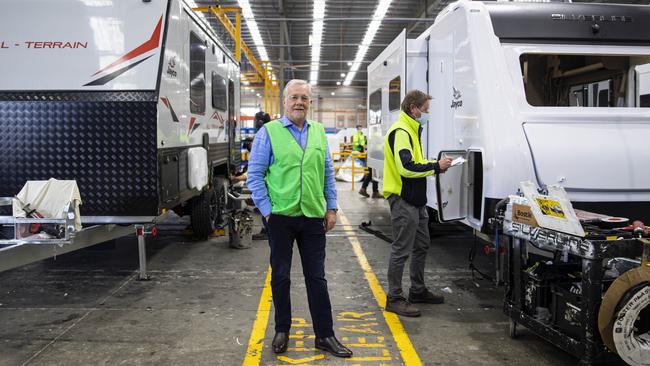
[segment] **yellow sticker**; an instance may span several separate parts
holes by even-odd
[[[561,205],[559,201],[548,199],[540,198],[536,198],[537,203],[542,213],[547,216],[558,217],[556,218],[567,219],[564,213]]]

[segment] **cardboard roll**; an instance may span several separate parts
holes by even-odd
[[[598,322],[599,330],[604,343],[611,351],[617,353],[627,364],[635,366],[650,366],[650,329],[646,318],[650,316],[650,267],[640,267],[629,271],[618,277],[609,288],[604,297],[599,311]],[[638,320],[643,320],[644,325],[638,328],[639,324]]]

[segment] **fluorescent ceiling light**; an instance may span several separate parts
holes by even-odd
[[[310,39],[312,44],[311,55],[310,82],[313,86],[317,84],[319,67],[321,48],[325,11],[325,0],[315,0],[314,3],[312,33]]]
[[[239,5],[242,9],[242,14],[244,18],[257,50],[259,56],[261,61],[269,60],[269,58],[260,33],[259,29],[255,20],[253,12],[249,2],[249,0],[238,0]]]
[[[368,45],[371,44],[392,1],[393,0],[380,0],[380,1],[377,7],[363,39],[357,51],[355,58],[343,83],[344,86],[349,86],[354,78],[368,50]]]

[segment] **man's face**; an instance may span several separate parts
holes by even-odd
[[[288,89],[283,102],[286,113],[290,120],[294,122],[301,122],[305,120],[308,112],[311,101],[311,96],[307,85],[293,85]]]
[[[411,106],[411,114],[413,118],[417,118],[421,117],[422,113],[427,113],[429,112],[430,102],[429,100],[426,100],[423,105],[419,108],[414,105]]]

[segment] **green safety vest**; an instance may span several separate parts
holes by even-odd
[[[264,125],[270,139],[274,158],[266,173],[265,180],[272,206],[272,213],[287,216],[305,216],[315,218],[321,218],[325,216],[326,208],[324,193],[324,175],[327,141],[323,125],[316,122],[308,122],[308,131],[307,144],[304,151],[289,130],[278,120],[274,120]]]
[[[357,149],[360,147],[364,147],[366,144],[366,139],[362,132],[361,131],[357,131],[352,137],[353,146],[353,150],[360,151],[364,151],[361,149]]]

